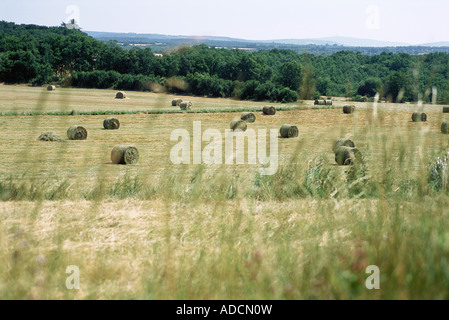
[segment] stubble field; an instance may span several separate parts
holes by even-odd
[[[239,118],[240,112],[152,114],[147,110],[177,110],[170,105],[174,95],[129,92],[129,100],[115,100],[115,91],[63,89],[50,93],[41,88],[0,86],[0,138],[2,142],[0,168],[0,258],[4,263],[0,270],[0,299],[368,299],[448,299],[449,285],[449,244],[447,191],[434,189],[428,179],[429,161],[448,148],[448,136],[441,133],[440,125],[449,115],[441,113],[441,106],[423,106],[429,117],[426,123],[411,123],[413,105],[379,104],[376,118],[369,103],[355,103],[357,110],[353,115],[343,115],[341,107],[349,102],[337,101],[332,109],[312,109],[312,100],[286,106],[294,110],[280,111],[274,116],[263,116],[259,109],[268,103],[188,97],[201,111],[228,110],[238,108],[255,109],[256,122],[248,126],[253,129],[278,129],[285,123],[298,125],[299,138],[279,139],[279,168],[274,176],[259,176],[260,165],[173,165],[170,159],[170,151],[177,142],[169,141],[174,129],[186,129],[193,135],[193,121],[201,121],[202,130],[217,129],[224,134],[231,120]],[[349,167],[336,166],[332,149],[333,140],[343,137],[351,138],[364,155],[363,163]],[[123,166],[111,164],[110,153],[115,144],[132,144],[139,149],[140,159],[137,165]],[[52,131],[65,138],[67,128],[74,124],[83,125],[88,131],[87,141],[43,142],[35,140],[42,132]],[[115,115],[121,122],[120,130],[103,130],[104,115],[80,115],[76,112],[121,111],[143,112]],[[380,271],[380,289],[368,290],[365,285],[368,265],[377,265]],[[67,266],[78,266],[80,271],[80,289],[70,290],[66,287]],[[68,112],[74,110],[73,115],[5,115],[25,113]]]

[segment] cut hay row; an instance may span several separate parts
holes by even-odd
[[[60,136],[53,132],[47,132],[42,134],[36,139],[39,141],[60,142],[65,141]]]
[[[166,109],[147,109],[125,110],[100,110],[78,111],[73,110],[71,111],[29,111],[19,112],[15,111],[5,112],[0,112],[0,117],[8,117],[23,116],[27,117],[34,116],[71,116],[75,115],[84,116],[92,115],[96,116],[101,115],[122,115],[145,114],[180,114],[186,111],[164,108]],[[259,107],[228,107],[226,108],[204,108],[188,110],[187,113],[194,113],[198,114],[203,113],[208,113],[212,114],[219,113],[254,112],[262,111]],[[318,109],[322,107],[293,106],[282,106],[277,108],[278,111],[310,110]]]

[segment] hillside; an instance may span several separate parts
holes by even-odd
[[[135,46],[126,50],[116,41],[101,42],[83,32],[60,27],[46,27],[0,22],[0,75],[0,82],[11,83],[29,83],[36,85],[51,83],[74,87],[87,88],[151,91],[161,91],[189,95],[216,97],[230,97],[242,100],[289,102],[327,96],[352,97],[359,99],[362,95],[371,98],[377,93],[385,100],[404,102],[417,101],[421,96],[425,103],[435,98],[438,103],[449,103],[449,89],[447,77],[449,65],[449,54],[440,52],[421,55],[420,47],[405,47],[409,50],[420,50],[412,55],[403,53],[397,54],[384,52],[374,55],[347,50],[337,45],[321,46],[309,45],[307,54],[279,48],[264,50],[252,50],[249,43],[241,43],[243,50],[227,50],[202,44],[191,47],[176,48],[161,57],[156,57],[151,47]],[[310,53],[323,48],[331,50],[326,55]],[[232,41],[213,40],[231,46]],[[437,88],[438,95],[431,97],[432,88]],[[386,48],[363,48],[371,52]],[[274,44],[261,44],[263,49]],[[188,41],[182,38],[175,41]],[[140,35],[133,35],[137,40]]]
[[[154,52],[161,53],[168,51],[172,51],[182,46],[190,46],[202,44],[230,49],[260,50],[283,49],[292,50],[299,53],[310,53],[320,55],[329,55],[342,50],[352,51],[370,55],[375,55],[383,52],[400,53],[406,53],[416,55],[437,52],[442,52],[449,53],[449,42],[432,43],[420,45],[409,45],[404,43],[381,41],[344,37],[334,37],[311,39],[283,39],[261,40],[249,40],[225,37],[151,34],[125,33],[116,33],[89,31],[84,31],[89,35],[98,40],[103,42],[116,41],[123,47],[128,49],[137,45],[151,48]]]

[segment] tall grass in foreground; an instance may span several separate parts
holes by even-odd
[[[388,169],[375,173],[367,169],[366,164],[342,168],[332,167],[322,156],[318,156],[304,168],[295,157],[274,176],[262,177],[255,173],[251,180],[225,168],[210,172],[202,165],[182,179],[168,171],[154,184],[129,175],[108,186],[97,184],[91,188],[73,193],[67,181],[54,185],[44,182],[19,182],[12,179],[0,182],[1,200],[21,200],[21,202],[0,202],[0,258],[3,263],[0,269],[0,299],[11,299],[241,299],[449,299],[449,232],[447,226],[449,215],[447,190],[435,180],[448,169],[435,169],[435,162],[441,164],[442,159],[429,156],[430,163],[408,177],[396,169]],[[381,273],[381,290],[365,289],[366,270],[367,265],[378,265]],[[64,286],[68,275],[64,272],[69,264],[80,267],[81,290],[69,290]],[[67,200],[58,202],[45,202],[41,200]]]
[[[163,168],[148,166],[148,171],[161,169],[157,174],[145,175],[145,171],[125,170],[113,180],[106,179],[107,166],[69,179],[62,178],[50,169],[42,180],[41,165],[0,179],[0,299],[449,299],[449,213],[448,162],[444,144],[430,143],[441,138],[419,124],[398,132],[393,126],[386,128],[381,119],[371,119],[363,126],[350,125],[335,129],[365,142],[360,146],[364,160],[353,166],[336,166],[326,154],[314,153],[300,149],[311,137],[299,138],[295,152],[282,160],[278,172],[272,176],[260,176],[256,167],[224,166],[209,167],[201,165],[184,168],[164,163]],[[371,264],[380,268],[380,290],[369,290],[365,287],[366,269]],[[73,265],[80,269],[80,290],[68,290],[66,268]],[[46,155],[24,149],[17,157],[28,159],[35,156],[44,161]],[[61,160],[68,147],[58,144],[56,161]],[[92,154],[102,149],[93,144],[82,151]],[[86,162],[78,168],[88,168],[88,159],[81,156],[76,161]],[[148,123],[148,134],[157,131]],[[37,117],[32,122],[44,121]]]
[[[449,281],[447,229],[448,210],[442,210],[448,198],[440,196],[405,202],[387,198],[375,200],[352,200],[304,199],[284,202],[230,201],[217,201],[213,203],[172,203],[156,201],[133,202],[127,201],[111,202],[18,203],[12,207],[2,202],[1,219],[8,222],[0,227],[1,239],[0,256],[2,260],[0,295],[1,299],[69,299],[73,298],[152,299],[398,299],[447,299]],[[381,276],[380,290],[365,289],[366,267],[374,264],[380,268]],[[80,290],[65,289],[66,268],[70,265],[80,266]]]

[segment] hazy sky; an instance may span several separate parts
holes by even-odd
[[[103,0],[0,0],[0,20],[54,26],[58,25],[69,18],[77,18],[83,30],[96,31],[150,33],[157,33],[175,35],[198,35],[225,36],[256,40],[344,36],[415,44],[442,41],[449,41],[449,0],[338,0],[334,1],[328,0],[229,0],[225,1],[205,0],[131,0],[125,1]]]

